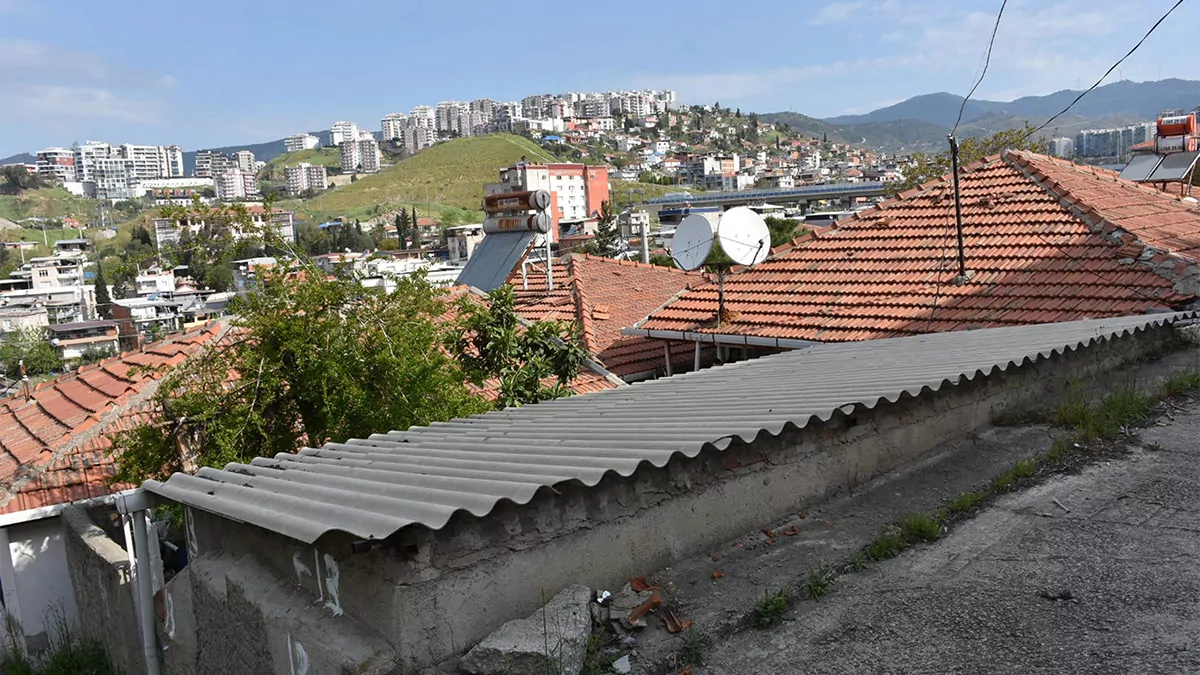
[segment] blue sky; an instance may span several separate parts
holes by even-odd
[[[603,3],[548,3],[543,10],[503,11],[494,0],[432,3],[409,0],[207,0],[201,4],[135,0],[0,0],[0,156],[83,140],[184,145],[185,149],[266,141],[347,118],[376,130],[383,114],[443,100],[488,97],[504,101],[535,93],[630,88],[674,88],[684,102],[720,103],[761,112],[792,110],[815,116],[865,112],[924,92],[966,93],[977,70],[1000,0],[767,0],[762,2],[609,0]],[[976,96],[1000,100],[1089,84],[1131,46],[1174,0],[1009,0],[988,76]],[[1121,69],[1124,79],[1200,78],[1194,31],[1200,24],[1200,0],[1187,1]]]

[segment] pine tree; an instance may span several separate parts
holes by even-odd
[[[104,319],[112,319],[112,303],[103,271],[102,265],[98,262],[96,264],[96,275],[94,280],[95,288],[95,293],[96,311],[98,316]]]
[[[595,239],[594,241],[598,254],[605,257],[615,257],[622,252],[624,248],[620,228],[615,215],[612,211],[610,201],[604,200],[601,206]]]

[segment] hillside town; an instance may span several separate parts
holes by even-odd
[[[698,71],[713,45],[675,39],[671,61],[617,77],[611,60],[628,49],[605,18],[588,25],[607,50],[550,60],[518,40],[500,45],[511,19],[465,31],[489,75],[479,80],[450,52],[392,86],[376,29],[408,53],[431,43],[424,8],[344,10],[263,3],[222,29],[231,44],[255,31],[305,36],[294,16],[324,11],[359,33],[336,48],[352,67],[306,62],[326,90],[304,103],[284,67],[259,98],[220,78],[223,57],[181,35],[176,53],[117,62],[16,39],[5,116],[28,127],[29,150],[0,163],[0,654],[0,675],[412,675],[740,675],[744,673],[1200,673],[1194,637],[1200,408],[1200,80],[1124,78],[1127,59],[1184,3],[1178,2],[1142,35],[1097,28],[1094,13],[1070,6],[1073,31],[1135,47],[1090,86],[1031,71],[1063,7],[973,9],[837,2],[757,18],[808,27],[801,62]],[[205,93],[222,134],[189,130],[195,112],[153,103],[186,86]],[[569,43],[581,15],[561,9],[520,19]],[[943,70],[965,74],[982,57],[966,96],[935,92]],[[29,28],[39,12],[0,2],[0,15]],[[862,59],[828,62],[834,34]],[[990,41],[942,49],[958,33]]]

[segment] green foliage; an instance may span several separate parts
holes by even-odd
[[[45,374],[61,369],[62,362],[58,352],[49,342],[48,331],[42,328],[26,328],[9,334],[0,345],[0,362],[3,366],[6,377],[19,378],[22,361],[27,375],[36,375]]]
[[[772,247],[777,247],[807,233],[807,229],[802,227],[802,221],[794,219],[780,218],[771,216],[764,219],[768,227],[770,234]]]
[[[467,377],[478,386],[495,377],[499,383],[498,406],[517,406],[570,395],[569,386],[587,357],[576,325],[545,321],[524,325],[516,314],[512,286],[504,285],[489,293],[487,303],[482,303],[468,295],[462,296],[457,307],[459,314],[455,332],[446,344],[462,365]]]
[[[833,578],[832,573],[828,570],[820,568],[816,568],[809,571],[804,583],[804,589],[805,597],[812,599],[819,599],[828,594]]]
[[[984,500],[987,496],[986,492],[978,491],[971,491],[960,494],[949,502],[946,507],[947,512],[953,514],[957,514],[970,512]]]
[[[623,252],[625,248],[620,226],[615,215],[612,210],[610,200],[604,200],[601,206],[594,243],[598,254],[604,257],[614,257]]]
[[[192,358],[187,367],[168,373],[154,398],[167,422],[158,428],[143,427],[119,438],[115,445],[124,452],[119,481],[137,482],[181,468],[175,442],[184,441],[198,452],[199,464],[212,466],[295,450],[302,445],[318,446],[326,442],[425,424],[484,411],[488,404],[468,391],[454,362],[440,347],[443,337],[437,319],[446,310],[438,292],[420,275],[395,279],[396,290],[388,295],[367,289],[352,280],[327,280],[323,274],[308,271],[302,276],[266,275],[259,280],[258,292],[234,303],[236,333]]]
[[[1200,390],[1200,368],[1194,368],[1184,371],[1179,371],[1174,373],[1163,382],[1162,387],[1163,393],[1167,396],[1175,396],[1192,393]]]
[[[104,319],[112,319],[112,301],[109,292],[108,286],[104,274],[103,266],[97,263],[96,268],[96,275],[94,280],[96,309],[100,317]]]
[[[886,531],[874,540],[862,552],[868,560],[875,561],[885,560],[894,557],[906,549],[907,545],[903,538],[895,531]]]
[[[28,172],[23,165],[9,165],[4,167],[0,173],[7,185],[14,191],[20,191],[28,189],[33,189],[44,186],[39,174]]]
[[[1042,153],[1047,152],[1046,143],[1033,139],[1032,128],[1027,123],[1024,128],[1000,131],[989,136],[959,139],[959,164],[960,168],[981,160],[989,156],[999,154],[1008,149],[1025,150]],[[903,169],[905,180],[889,185],[889,194],[895,194],[919,186],[929,181],[940,178],[951,172],[951,160],[949,148],[943,152],[935,154],[919,153],[914,156],[916,165]]]
[[[47,654],[37,661],[32,660],[24,651],[18,638],[22,631],[20,624],[11,614],[4,613],[6,644],[0,656],[0,673],[7,675],[116,675],[117,671],[112,664],[103,644],[98,642],[80,639],[72,633],[60,607],[54,607],[47,614],[52,623],[50,633],[50,646]]]
[[[79,359],[80,363],[95,363],[102,360],[116,356],[116,352],[112,348],[98,347],[93,345],[86,348],[82,353]]]
[[[650,264],[664,267],[675,268],[676,264],[674,260],[670,255],[660,254],[655,254],[650,257]]]
[[[699,667],[704,665],[706,660],[706,645],[704,637],[694,627],[690,627],[682,633],[679,651],[679,665]]]
[[[898,523],[900,535],[906,542],[911,543],[936,540],[940,535],[940,524],[936,519],[924,514],[915,513],[904,516]]]
[[[1055,423],[1074,429],[1084,442],[1098,439],[1113,439],[1118,437],[1123,428],[1138,424],[1148,418],[1152,410],[1153,398],[1134,382],[1127,384],[1106,394],[1098,400],[1077,389],[1071,395],[1056,411]]]
[[[781,621],[789,606],[787,588],[781,588],[773,591],[766,591],[759,597],[751,614],[751,620],[754,626],[761,628],[766,628]]]

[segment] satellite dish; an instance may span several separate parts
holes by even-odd
[[[693,214],[684,218],[677,228],[674,234],[672,255],[678,265],[685,270],[695,270],[703,264],[712,249],[714,236],[712,223],[709,219],[701,215]]]
[[[763,218],[748,207],[736,207],[727,211],[721,216],[717,230],[717,238],[725,254],[736,263],[748,266],[757,264],[765,260],[771,249],[770,232]]]

